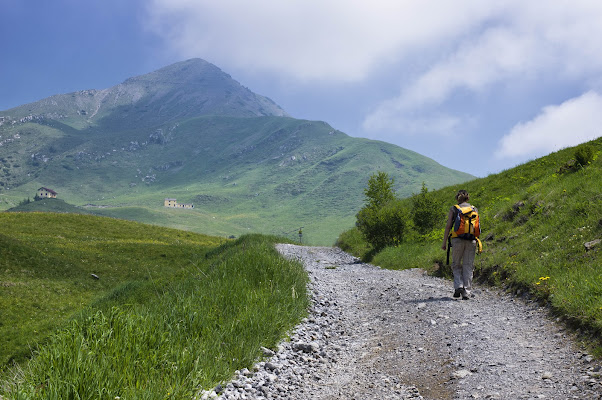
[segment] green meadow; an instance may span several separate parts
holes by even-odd
[[[447,212],[454,203],[455,195],[459,189],[466,189],[471,197],[469,201],[479,209],[482,229],[483,253],[475,260],[475,276],[477,280],[500,286],[511,292],[537,299],[550,307],[551,311],[571,325],[590,335],[591,343],[599,346],[602,332],[602,245],[595,245],[588,250],[585,244],[602,238],[602,159],[598,156],[602,150],[602,138],[574,148],[568,148],[494,175],[433,191],[427,194],[438,207],[440,217],[436,228],[421,236],[411,230],[402,243],[376,252],[366,242],[356,228],[347,231],[340,236],[338,244],[343,248],[380,266],[393,269],[422,268],[441,275],[451,276],[451,269],[446,264],[446,254],[441,249]],[[410,214],[413,198],[401,199]],[[579,163],[584,153],[586,160]]]
[[[2,257],[0,263],[0,360],[1,374],[0,395],[12,399],[48,398],[57,399],[139,398],[144,399],[184,398],[229,378],[235,370],[247,366],[260,357],[260,346],[272,347],[305,315],[307,304],[306,286],[307,278],[301,264],[287,261],[278,255],[273,245],[282,238],[248,235],[234,241],[183,231],[96,216],[52,213],[1,213],[0,218],[4,233],[0,236]]]

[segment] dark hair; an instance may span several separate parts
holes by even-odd
[[[459,203],[467,202],[469,199],[469,195],[467,191],[465,190],[459,190],[457,194],[456,195],[456,199],[458,202]]]

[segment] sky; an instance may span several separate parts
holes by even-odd
[[[216,65],[246,87],[275,101],[295,118],[324,121],[349,135],[392,143],[430,157],[445,166],[481,176],[492,174],[569,146],[577,145],[602,135],[602,1],[453,0],[163,0],[0,0],[0,111],[53,95],[88,89],[103,89],[185,59],[201,58]]]

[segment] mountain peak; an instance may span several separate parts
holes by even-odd
[[[286,112],[270,99],[254,93],[235,80],[229,75],[216,66],[200,58],[195,58],[173,64],[147,74],[131,78],[127,80],[117,87],[121,90],[126,89],[127,92],[146,93],[139,100],[156,104],[161,101],[161,110],[169,110],[183,116],[182,111],[188,116],[211,115],[240,116],[289,116]]]
[[[125,118],[150,124],[159,124],[170,120],[208,115],[243,117],[266,116],[289,116],[286,112],[269,98],[257,94],[242,85],[216,66],[202,59],[197,58],[175,63],[152,72],[127,79],[122,83],[107,89],[99,90],[85,90],[73,93],[57,95],[26,105],[18,107],[3,113],[17,119],[32,115],[53,119],[57,116],[62,119],[73,118],[81,120],[84,125],[109,115],[113,118]]]
[[[156,81],[170,83],[200,80],[198,79],[216,78],[220,77],[224,79],[232,79],[231,77],[216,66],[200,58],[195,58],[175,63],[146,74],[129,78],[122,83],[125,84],[140,81]]]

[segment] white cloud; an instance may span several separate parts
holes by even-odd
[[[432,119],[439,122],[422,124],[421,134],[453,134],[461,125],[462,117],[447,115],[443,118],[431,115],[430,110],[447,100],[459,87],[474,92],[481,91],[502,78],[534,67],[531,56],[537,48],[531,39],[520,36],[506,29],[493,28],[489,30],[476,39],[464,45],[446,60],[436,65],[417,79],[397,97],[384,101],[364,119],[363,129],[368,132],[379,132],[390,130],[404,134],[413,134],[415,130],[408,130],[407,115],[425,114],[420,119]],[[453,124],[443,123],[454,120]],[[447,131],[444,128],[455,128]],[[430,129],[429,125],[437,129]]]
[[[559,81],[576,81],[595,89],[602,75],[602,53],[598,49],[602,47],[602,25],[598,23],[602,18],[602,3],[577,0],[569,3],[564,1],[549,1],[544,7],[539,3],[511,1],[504,2],[505,7],[492,11],[493,15],[486,15],[479,21],[485,28],[470,35],[453,38],[454,47],[449,53],[445,53],[414,79],[403,84],[398,96],[383,101],[365,119],[363,126],[369,133],[401,126],[398,119],[409,113],[423,112],[428,114],[428,110],[445,108],[452,97],[458,93],[482,96],[495,96],[491,89],[499,85],[509,86],[532,82],[535,86],[543,83],[543,78],[552,76]],[[522,99],[516,99],[519,107]]]
[[[435,112],[421,115],[411,114],[397,113],[394,106],[392,109],[381,108],[376,112],[369,115],[365,120],[363,124],[363,129],[367,132],[379,132],[386,136],[393,137],[397,134],[401,133],[404,135],[439,135],[446,136],[458,133],[460,127],[469,123],[468,119],[439,112]]]
[[[437,104],[447,99],[454,90],[462,88],[477,92],[485,88],[492,83],[510,75],[536,67],[532,56],[536,53],[537,45],[532,38],[521,36],[514,32],[505,28],[494,28],[486,32],[475,41],[461,46],[457,52],[444,61],[434,66],[413,83],[398,99],[398,107],[402,109],[416,108],[433,103]]]
[[[515,0],[488,2],[476,0],[439,1],[391,0],[289,0],[285,1],[271,0],[151,0],[147,9],[149,29],[165,38],[170,48],[181,57],[202,57],[223,67],[233,66],[272,73],[299,80],[324,80],[350,82],[364,79],[383,65],[391,65],[403,62],[425,68],[420,63],[407,58],[418,53],[441,54],[408,84],[400,71],[399,82],[405,82],[399,96],[386,103],[396,102],[398,107],[413,108],[444,102],[456,89],[479,91],[498,81],[525,74],[535,75],[544,70],[577,77],[591,73],[599,74],[602,67],[602,2],[553,0],[545,4]]]
[[[595,92],[590,91],[579,97],[571,99],[559,105],[553,105],[544,107],[541,113],[532,120],[524,123],[519,123],[506,135],[500,140],[499,147],[495,154],[498,159],[505,158],[522,158],[542,156],[550,152],[591,140],[602,136],[602,96]]]
[[[492,6],[477,0],[440,1],[358,0],[229,0],[224,1],[204,0],[153,0],[148,8],[150,29],[165,38],[178,54],[184,57],[202,57],[221,66],[235,65],[253,69],[275,72],[283,76],[301,80],[322,79],[347,82],[360,80],[383,64],[397,62],[413,50],[435,46],[467,32],[476,24],[495,13]]]

